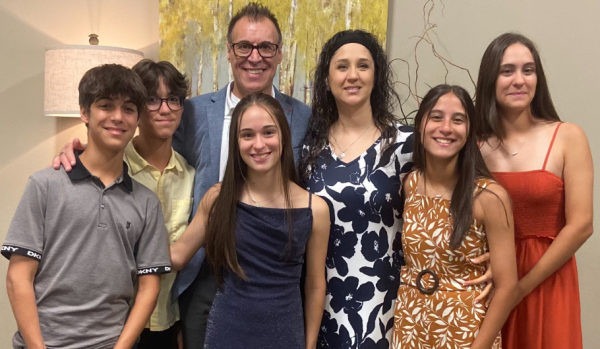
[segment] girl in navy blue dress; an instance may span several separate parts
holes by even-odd
[[[297,186],[297,175],[294,167],[290,131],[283,109],[275,99],[268,95],[257,93],[243,98],[233,111],[230,132],[229,155],[223,182],[212,187],[203,198],[193,220],[176,244],[171,245],[172,266],[178,270],[188,261],[206,240],[207,256],[215,270],[220,286],[210,312],[205,348],[210,349],[253,348],[294,349],[315,348],[325,300],[325,273],[324,268],[329,230],[329,212],[325,201]],[[304,309],[303,313],[299,284],[305,252],[307,258]]]
[[[331,229],[326,262],[327,296],[318,342],[318,348],[389,348],[391,341],[395,298],[399,283],[399,270],[402,259],[399,237],[401,229],[402,203],[400,199],[401,177],[411,169],[412,145],[412,128],[400,124],[392,114],[394,101],[398,101],[398,95],[394,92],[391,72],[385,52],[373,35],[359,30],[338,32],[323,47],[315,73],[312,114],[306,136],[303,157],[299,165],[299,172],[310,191],[324,198],[329,206]]]

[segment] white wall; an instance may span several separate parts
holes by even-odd
[[[600,121],[595,103],[600,98],[600,42],[598,38],[599,30],[597,16],[600,12],[600,2],[592,0],[555,1],[541,0],[443,0],[434,0],[435,7],[431,14],[431,22],[438,25],[430,35],[439,53],[454,63],[469,69],[476,82],[480,60],[486,47],[496,36],[508,31],[517,31],[531,38],[538,46],[554,102],[562,119],[580,125],[587,133],[595,162],[595,187],[594,196],[596,228],[600,218],[600,193],[599,189],[600,169]],[[600,333],[599,329],[600,299],[597,294],[600,287],[600,264],[597,256],[600,249],[600,233],[596,232],[577,253],[580,286],[584,348],[600,348]],[[390,0],[387,46],[390,58],[402,58],[411,62],[412,74],[410,81],[414,81],[415,37],[423,32],[423,6],[427,0]],[[444,82],[444,70],[440,61],[434,59],[429,44],[423,43],[417,51],[420,66],[418,91],[422,97],[428,90],[426,83],[433,86]],[[473,94],[474,90],[466,73],[451,67],[447,83],[462,85]],[[393,62],[400,81],[407,82],[406,65],[400,62]],[[397,84],[401,96],[406,96],[406,88]],[[413,102],[405,110],[413,110],[417,106]]]
[[[85,129],[79,119],[44,117],[43,112],[44,66],[44,53],[46,47],[65,44],[87,44],[88,34],[93,32],[100,35],[100,44],[141,50],[147,58],[158,59],[158,1],[146,0],[44,0],[0,0],[0,93],[0,183],[0,241],[4,241],[6,232],[30,174],[49,165],[52,158],[67,140],[85,135]],[[5,276],[8,263],[4,258],[0,258],[0,348],[8,348],[16,327],[5,290]]]

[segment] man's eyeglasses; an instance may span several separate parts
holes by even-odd
[[[170,96],[167,98],[160,98],[156,96],[152,96],[146,99],[145,106],[149,111],[156,111],[160,109],[162,105],[163,101],[165,101],[168,107],[172,111],[178,111],[183,107],[182,98],[175,96]]]
[[[236,43],[232,43],[230,44],[234,52],[235,56],[245,58],[249,57],[254,49],[256,49],[262,58],[269,58],[273,57],[277,54],[278,48],[278,44],[269,43],[265,42],[258,45],[253,45],[248,42],[240,42]]]

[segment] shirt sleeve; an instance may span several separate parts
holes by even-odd
[[[169,249],[168,234],[165,225],[163,215],[160,204],[156,198],[156,203],[146,216],[146,224],[137,244],[137,252],[136,256],[137,272],[138,276],[153,274],[162,274],[171,272],[171,267]]]
[[[6,238],[1,251],[2,255],[8,259],[14,254],[25,256],[40,261],[42,260],[43,250],[44,225],[46,209],[47,194],[43,187],[32,177],[30,177],[27,184],[23,195],[19,203],[8,230]]]

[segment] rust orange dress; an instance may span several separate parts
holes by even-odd
[[[488,246],[485,228],[481,222],[474,220],[460,247],[455,249],[449,247],[449,243],[452,230],[452,225],[449,215],[450,201],[439,197],[430,197],[417,193],[417,185],[421,176],[414,171],[408,178],[408,193],[405,204],[402,243],[406,264],[401,271],[401,282],[396,303],[392,349],[431,349],[438,348],[455,349],[470,348],[479,330],[486,313],[484,302],[474,303],[474,299],[482,292],[482,285],[464,287],[459,281],[476,279],[485,273],[485,266],[470,263],[470,259],[477,257],[488,251]],[[477,179],[475,195],[494,181],[488,179]],[[502,344],[499,332],[491,349],[500,349]]]
[[[582,349],[582,341],[579,288],[576,262],[574,255],[569,261],[540,284],[512,311],[502,331],[503,345],[505,349]],[[519,279],[529,272],[546,251],[565,224],[565,203],[564,184],[561,178],[545,170],[547,161],[560,125],[559,123],[552,138],[542,169],[522,172],[497,172],[493,174],[497,180],[510,194],[513,204],[517,266]]]

